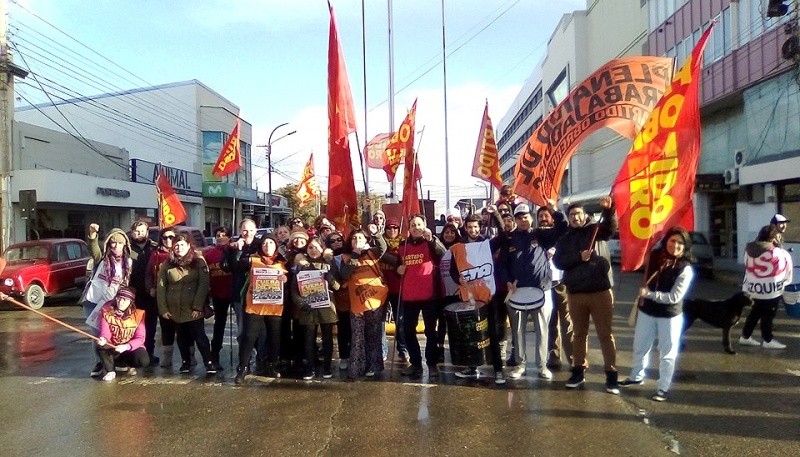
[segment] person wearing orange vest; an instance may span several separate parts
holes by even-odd
[[[99,337],[96,350],[103,366],[103,380],[109,382],[116,378],[115,360],[125,361],[125,366],[130,367],[128,373],[132,375],[136,373],[135,368],[149,365],[150,359],[147,351],[144,346],[146,332],[144,319],[145,311],[137,309],[134,303],[136,294],[134,290],[127,286],[121,286],[114,299],[106,302],[101,310]]]
[[[421,351],[416,332],[416,327],[421,311],[425,325],[426,346],[425,355],[430,377],[438,376],[437,362],[439,358],[439,349],[436,344],[437,339],[436,324],[441,312],[438,302],[439,294],[436,286],[435,269],[446,249],[426,226],[425,218],[421,215],[411,216],[409,222],[410,236],[398,247],[401,257],[397,272],[402,276],[400,313],[403,319],[405,336],[411,364],[402,370],[403,375],[418,378],[423,374]]]

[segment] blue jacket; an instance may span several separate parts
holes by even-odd
[[[540,243],[542,229],[532,230],[527,231],[515,230],[510,235],[507,243],[500,252],[500,257],[497,265],[500,279],[503,284],[516,281],[516,287],[538,287],[546,291],[551,288],[551,273],[547,253],[547,248]]]

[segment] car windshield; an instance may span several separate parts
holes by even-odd
[[[40,246],[25,246],[23,247],[11,247],[5,251],[4,257],[8,261],[31,260],[36,260],[47,259],[48,255],[46,247]]]

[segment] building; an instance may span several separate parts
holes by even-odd
[[[134,182],[148,184],[151,191],[154,169],[160,163],[176,189],[188,215],[187,225],[204,227],[208,232],[221,225],[232,226],[234,205],[237,210],[235,219],[240,221],[242,204],[264,207],[265,203],[252,188],[252,172],[251,159],[252,129],[250,124],[239,118],[240,112],[237,106],[199,81],[192,80],[32,106],[19,107],[14,114],[16,120],[57,131],[66,130],[56,121],[66,118],[82,137],[126,150],[131,161],[131,169],[136,171],[127,178]],[[211,174],[211,170],[238,118],[240,125],[240,147],[243,158],[243,167],[237,172],[220,179]],[[74,169],[90,169],[100,162],[87,147],[74,157]],[[151,194],[151,207],[134,207],[134,219],[147,219],[156,224],[155,197]],[[94,181],[95,177],[87,174],[89,180]]]

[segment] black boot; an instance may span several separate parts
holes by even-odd
[[[246,376],[248,375],[250,370],[248,366],[241,366],[241,365],[237,367],[237,372],[236,376],[234,380],[235,384],[240,384],[244,381]]]
[[[572,373],[571,377],[567,380],[566,384],[566,388],[571,389],[576,388],[582,385],[585,381],[584,375],[585,367],[582,366],[572,367]]]
[[[606,371],[606,392],[616,395],[619,395],[620,391],[619,390],[618,375],[618,371]]]

